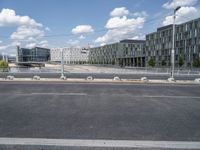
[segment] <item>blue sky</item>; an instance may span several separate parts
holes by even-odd
[[[88,45],[93,46],[97,46],[106,44],[116,42],[124,38],[137,39],[144,39],[146,34],[155,31],[157,27],[169,24],[171,23],[171,16],[174,7],[181,4],[182,7],[177,18],[177,23],[181,23],[188,20],[192,16],[195,18],[199,17],[199,0],[0,0],[0,53],[3,52],[10,54],[15,54],[15,45],[20,45],[23,47],[29,47],[40,46],[52,48],[55,47],[83,47]]]

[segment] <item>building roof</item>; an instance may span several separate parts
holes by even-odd
[[[121,40],[120,43],[145,43],[145,40],[137,40],[127,39],[123,39],[125,40]]]

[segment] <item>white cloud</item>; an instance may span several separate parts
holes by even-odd
[[[43,31],[39,29],[34,27],[21,26],[19,27],[18,27],[17,31],[12,33],[11,35],[11,39],[14,40],[20,40],[29,39],[27,38],[31,39],[38,38],[44,36],[44,31]]]
[[[39,42],[39,44],[47,44],[49,42],[46,40],[42,40],[44,41]]]
[[[82,35],[78,38],[81,40],[85,39],[86,37]]]
[[[48,47],[48,41],[46,40],[42,40],[44,41],[39,42],[38,46],[43,47]]]
[[[12,26],[17,27],[16,31],[14,32],[10,35],[10,39],[12,40],[10,44],[0,47],[1,50],[5,52],[12,53],[14,53],[13,49],[14,50],[16,50],[16,45],[19,45],[23,47],[32,48],[36,46],[45,47],[49,46],[48,45],[48,41],[44,40],[40,42],[40,41],[45,34],[45,31],[50,31],[50,28],[48,27],[43,27],[43,25],[42,24],[37,22],[33,19],[28,16],[21,16],[16,14],[14,10],[10,9],[5,9],[0,10],[0,27],[8,27]]]
[[[167,9],[173,9],[179,6],[191,6],[197,3],[198,0],[174,0],[171,2],[168,1],[167,3],[163,4],[163,7]]]
[[[197,8],[190,6],[192,7],[181,7],[176,13],[176,24],[179,24],[190,20],[193,19],[200,17],[200,10],[197,9]],[[173,23],[173,17],[172,15],[170,16],[165,17],[165,20],[163,21],[163,25],[168,25]]]
[[[45,27],[46,32],[47,31],[50,31],[50,28],[49,27]]]
[[[110,14],[111,17],[118,17],[125,16],[129,14],[129,10],[126,9],[126,7],[122,7],[118,8],[115,8]]]
[[[118,41],[127,38],[131,38],[139,34],[140,34],[140,29],[144,27],[143,26],[145,21],[145,19],[140,17],[136,18],[130,18],[130,19],[125,16],[121,17],[118,17],[110,18],[107,23],[106,26],[107,29],[109,29],[106,34],[102,36],[97,38],[95,41],[97,43],[105,43]]]
[[[33,19],[32,19],[28,16],[22,16],[16,15],[15,11],[11,9],[7,9],[3,8],[0,13],[0,26],[19,26],[23,25],[36,27],[40,27],[44,26],[40,23],[38,23]]]
[[[91,25],[80,25],[76,26],[76,27],[72,29],[72,33],[75,34],[85,34],[94,32],[94,31]]]
[[[128,38],[131,39],[135,37],[139,37],[137,38],[140,39],[144,37],[142,33],[141,35],[141,29],[142,29],[145,22],[145,17],[149,15],[144,11],[138,12],[133,13],[128,10],[124,7],[119,7],[121,8],[116,8],[110,13],[111,17],[107,22],[105,26],[106,30],[107,28],[108,30],[104,35],[97,38],[94,42],[99,44],[102,45],[112,42],[116,42],[120,40]]]
[[[135,17],[147,17],[148,15],[146,11],[142,11],[140,12],[136,12],[132,14],[131,15]]]
[[[0,41],[0,44],[4,42]]]
[[[107,44],[105,43],[101,43],[100,46],[105,46]]]
[[[142,28],[144,22],[144,18],[141,18],[139,17],[135,19],[136,18],[133,18],[129,19],[125,16],[121,17],[118,17],[110,18],[107,23],[106,26],[107,29],[122,28]]]
[[[14,47],[17,46],[21,46],[23,44],[21,42],[17,41],[13,41],[11,45]]]
[[[0,46],[0,50],[5,50],[11,46],[9,45],[2,45],[4,46]]]
[[[79,43],[80,45],[80,41],[78,40],[73,40],[71,39],[67,41],[67,47],[74,47],[79,48],[80,47]]]
[[[37,44],[35,43],[30,43],[26,45],[26,48],[30,48],[30,49],[35,47]]]

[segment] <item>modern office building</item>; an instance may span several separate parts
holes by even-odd
[[[17,45],[17,50],[16,61],[19,62],[46,62],[50,61],[50,49],[45,48],[37,47],[30,49],[25,48],[21,48],[18,46]]]
[[[66,64],[81,64],[86,63],[88,62],[89,52],[87,49],[83,48],[84,49],[76,48],[53,48],[55,49],[51,49],[51,61],[56,62],[60,62],[61,60],[61,50],[63,50],[63,58]]]
[[[89,62],[93,64],[110,64],[124,66],[149,66],[149,60],[154,59],[156,67],[167,66],[171,66],[171,60],[172,40],[173,40],[172,36],[173,25],[164,26],[156,29],[157,31],[146,35],[146,41],[140,40],[123,40],[117,43],[107,45],[93,48],[90,49]],[[175,25],[175,67],[183,66],[184,67],[192,67],[195,60],[200,58],[200,18],[199,18],[181,24]]]
[[[192,67],[193,62],[195,59],[200,57],[200,18],[193,20],[175,26],[175,65],[176,67],[180,66],[180,58],[184,67]],[[158,28],[156,32],[146,35],[146,64],[148,67],[148,62],[152,57],[155,61],[157,66],[170,66],[171,59],[172,41],[172,34],[173,26],[171,25],[170,25]]]
[[[92,64],[108,64],[124,66],[141,66],[141,67],[145,65],[145,41],[143,40],[131,40],[125,39],[127,40],[123,40],[117,43],[107,45],[93,48],[90,48],[89,58],[89,62]]]

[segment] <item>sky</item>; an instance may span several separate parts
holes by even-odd
[[[156,31],[156,28],[166,25],[171,24],[173,20],[172,18],[173,10],[178,6],[182,7],[176,12],[176,23],[179,24],[195,18],[200,18],[200,0],[0,0],[0,53],[15,55],[16,51],[16,44],[22,47],[31,48],[37,46],[49,48],[66,47],[76,47],[81,48],[90,46],[91,47],[99,46],[116,42],[125,39],[145,39],[146,34]]]

